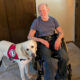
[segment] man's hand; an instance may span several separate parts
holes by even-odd
[[[49,42],[43,39],[40,39],[40,42],[46,46],[48,49],[49,47]]]
[[[61,39],[58,38],[55,42],[55,45],[54,46],[56,50],[59,50],[61,47]]]

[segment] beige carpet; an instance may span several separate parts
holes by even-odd
[[[75,45],[73,43],[69,43],[68,45],[68,49],[70,62],[72,66],[72,80],[80,80],[80,48],[79,48]]]
[[[80,58],[80,49],[72,43],[68,43],[70,44],[67,44],[68,48],[69,56],[70,61],[69,62],[71,63],[72,67],[72,80],[80,80],[80,60],[79,62]],[[6,64],[10,65],[6,71],[3,65],[1,65],[0,70],[0,80],[21,80],[20,75],[20,73],[18,67],[16,63],[13,64],[9,61],[6,62],[10,62]],[[35,72],[32,67],[31,69],[30,67],[30,70],[33,74]],[[26,79],[27,80],[27,76]]]

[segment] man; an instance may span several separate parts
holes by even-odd
[[[55,50],[58,51],[58,54],[57,54],[59,57],[60,58],[58,62],[58,68],[56,76],[56,80],[65,80],[65,75],[63,74],[66,74],[66,70],[67,58],[68,60],[67,54],[66,56],[64,52],[62,55],[61,51],[62,53],[61,48],[61,40],[64,36],[63,32],[61,28],[55,18],[52,17],[48,15],[49,8],[48,8],[47,4],[40,4],[38,7],[39,14],[40,16],[36,19],[34,20],[32,25],[31,26],[30,31],[28,35],[28,39],[32,39],[38,42],[39,46],[38,44],[39,53],[44,60],[44,64],[45,70],[44,80],[54,80],[54,71],[51,57],[51,53],[52,53],[50,49],[50,43],[53,42],[54,40],[52,41],[52,40],[54,33],[55,29],[58,33],[59,34],[57,39],[56,40],[54,45],[53,45]],[[34,35],[37,34],[37,36]]]

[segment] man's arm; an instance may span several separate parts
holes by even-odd
[[[56,29],[56,30],[59,34],[58,39],[60,39],[61,40],[64,36],[63,32],[60,26],[57,28]]]
[[[27,38],[30,39],[37,41],[40,41],[40,39],[35,37],[36,30],[31,29],[29,33]]]
[[[35,37],[36,30],[31,29],[29,33],[27,38],[29,39],[36,40],[34,41],[40,42],[45,45],[45,46],[49,48],[49,44],[48,41],[45,40],[40,38]]]
[[[60,26],[56,28],[56,30],[59,34],[57,40],[55,41],[55,45],[54,45],[56,50],[59,50],[61,47],[61,40],[64,36],[63,32]]]

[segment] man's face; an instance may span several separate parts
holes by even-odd
[[[48,17],[48,7],[47,9],[46,5],[41,5],[39,8],[39,16],[40,14],[41,18],[45,18]]]

